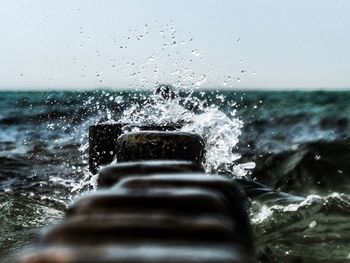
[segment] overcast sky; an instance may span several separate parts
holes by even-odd
[[[288,1],[256,0],[227,1],[209,0],[158,0],[121,1],[113,0],[52,0],[48,1],[10,0],[0,0],[0,85],[3,89],[18,88],[92,88],[99,87],[122,88],[146,86],[151,88],[158,83],[169,83],[182,86],[241,88],[350,88],[350,0],[292,0]]]

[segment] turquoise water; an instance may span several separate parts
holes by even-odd
[[[350,152],[349,142],[350,128],[350,92],[287,92],[195,91],[189,100],[184,92],[179,103],[188,111],[199,115],[205,108],[216,107],[231,119],[243,122],[238,141],[233,150],[243,156],[236,162],[256,162],[256,168],[248,175],[276,189],[306,198],[302,202],[293,200],[280,204],[277,199],[253,199],[250,214],[255,233],[259,262],[350,262],[350,224],[348,220],[350,213],[349,177],[350,171],[347,162]],[[0,260],[4,261],[11,253],[15,254],[31,243],[38,228],[61,220],[67,205],[77,195],[94,187],[87,169],[87,130],[90,124],[103,120],[118,120],[132,105],[137,109],[144,107],[151,92],[101,91],[86,92],[1,92],[0,98]]]

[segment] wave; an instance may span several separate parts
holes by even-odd
[[[271,154],[255,156],[256,167],[251,176],[258,181],[279,190],[297,195],[318,194],[328,194],[334,192],[342,192],[346,193],[350,192],[350,140],[345,140],[327,141],[322,140],[295,145],[292,149],[276,154]]]
[[[350,237],[349,233],[350,227],[348,219],[350,215],[350,195],[333,193],[325,196],[313,195],[308,195],[304,200],[290,204],[284,205],[268,205],[258,202],[253,202],[253,206],[251,210],[251,220],[253,224],[256,240],[256,247],[258,248],[259,262],[263,263],[286,262],[348,262],[350,258],[350,252],[349,247]]]

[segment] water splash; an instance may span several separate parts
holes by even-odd
[[[241,133],[241,129],[243,125],[242,121],[236,118],[230,118],[222,112],[215,106],[211,106],[204,109],[204,112],[200,114],[193,114],[187,122],[182,129],[184,131],[197,133],[201,135],[206,142],[206,150],[204,167],[207,172],[221,172],[230,171],[237,176],[242,176],[246,174],[245,170],[237,166],[233,166],[229,170],[229,166],[240,158],[240,154],[233,152],[233,149],[238,142],[238,138]]]
[[[236,112],[232,110],[230,117],[220,110],[219,107],[212,104],[206,99],[201,100],[192,96],[192,91],[186,92],[184,96],[180,96],[180,91],[175,89],[171,98],[163,97],[155,93],[147,99],[142,104],[132,105],[122,113],[122,117],[119,121],[123,123],[144,123],[156,125],[175,124],[182,124],[181,131],[198,133],[203,137],[206,143],[204,168],[207,172],[214,173],[227,173],[234,177],[239,177],[246,176],[249,170],[255,167],[254,163],[241,164],[237,163],[241,156],[240,153],[233,151],[239,139],[243,125],[243,121],[235,117]]]

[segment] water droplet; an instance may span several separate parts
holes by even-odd
[[[242,164],[239,166],[243,169],[250,170],[255,168],[256,166],[257,165],[253,162],[248,162],[243,164]]]
[[[317,222],[316,221],[312,221],[309,225],[310,228],[314,228],[317,224]]]
[[[107,107],[106,111],[107,119],[111,120],[110,119],[112,118],[111,113],[111,112]]]
[[[198,80],[198,81],[194,83],[194,86],[198,87],[201,86],[205,81],[206,83],[206,75],[202,74]]]
[[[194,49],[193,51],[192,49],[192,55],[197,56],[197,57],[200,56],[200,53],[198,49]]]

